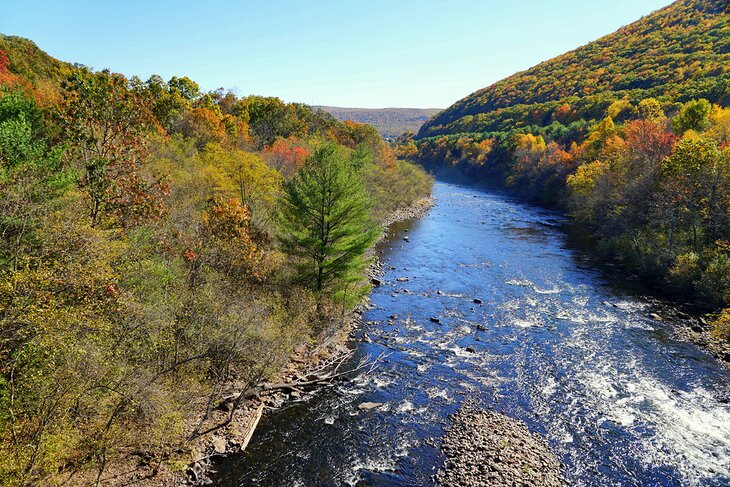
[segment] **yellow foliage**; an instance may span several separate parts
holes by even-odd
[[[713,105],[709,118],[711,125],[708,131],[708,135],[717,141],[721,147],[730,144],[730,108],[725,108],[717,105]]]
[[[724,308],[721,312],[713,321],[711,325],[711,333],[717,337],[726,340],[730,339],[730,308]]]
[[[228,194],[234,195],[251,211],[252,215],[258,218],[266,217],[275,205],[280,193],[284,180],[281,174],[275,169],[269,167],[259,155],[234,148],[225,148],[218,144],[209,144],[203,153],[202,158],[219,191]]]
[[[567,181],[568,185],[573,192],[583,197],[589,197],[592,193],[597,180],[609,171],[609,165],[600,161],[590,163],[579,166],[574,174],[568,176]]]

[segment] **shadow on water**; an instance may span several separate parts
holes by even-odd
[[[531,429],[544,434],[565,465],[565,474],[572,485],[727,485],[730,481],[730,407],[722,399],[730,390],[727,370],[696,346],[674,339],[673,325],[652,316],[653,304],[642,298],[644,291],[616,273],[596,268],[591,256],[564,231],[566,221],[557,213],[524,205],[504,195],[440,182],[434,187],[438,205],[422,220],[397,224],[391,229],[392,237],[377,246],[386,269],[383,285],[371,292],[372,308],[363,316],[365,324],[355,332],[356,357],[390,354],[378,371],[320,389],[264,417],[247,451],[217,464],[216,486],[263,485],[430,485],[443,460],[437,445],[450,416],[467,398],[525,421]],[[382,403],[381,407],[366,411],[357,407],[364,401]]]

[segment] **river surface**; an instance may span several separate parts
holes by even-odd
[[[564,474],[571,485],[730,485],[730,372],[700,348],[675,338],[675,324],[653,315],[657,308],[610,271],[596,269],[588,257],[569,243],[561,216],[491,192],[438,182],[433,190],[437,205],[421,220],[393,227],[395,235],[379,247],[386,270],[382,285],[371,292],[372,305],[355,337],[367,336],[373,341],[357,341],[357,357],[390,354],[377,370],[319,390],[264,417],[244,455],[230,457],[218,467],[217,486],[309,486],[417,486],[434,484],[433,476],[444,462],[437,445],[450,416],[467,399],[520,419],[545,437],[564,465]],[[382,407],[363,412],[357,407],[364,401],[383,403]]]

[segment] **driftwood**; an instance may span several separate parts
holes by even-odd
[[[266,383],[256,386],[251,384],[242,391],[222,398],[222,403],[231,403],[231,408],[225,420],[203,431],[197,429],[190,435],[189,440],[208,434],[230,424],[233,420],[236,411],[244,400],[257,398],[263,395],[285,390],[303,392],[303,388],[326,384],[353,373],[363,370],[367,373],[371,373],[387,355],[382,353],[372,361],[369,357],[362,358],[354,367],[344,370],[340,369],[355,352],[350,351],[346,353],[326,361],[315,369],[308,372],[294,381],[285,383]],[[258,417],[256,424],[260,418],[260,413],[256,413]],[[332,369],[327,372],[323,373],[327,368]],[[250,431],[251,436],[256,425]],[[263,409],[263,403],[258,408]]]
[[[244,451],[248,445],[261,418],[265,404],[261,403],[258,408],[252,420],[247,427],[247,432],[245,437],[241,445],[240,450]]]
[[[375,360],[369,360],[369,357],[361,359],[355,367],[340,371],[341,367],[355,352],[349,352],[335,361],[312,372],[294,381],[285,383],[268,383],[261,385],[258,389],[258,394],[270,393],[281,390],[300,390],[307,387],[329,383],[335,380],[353,373],[363,370],[367,373],[374,371],[385,356],[382,352]],[[320,375],[318,373],[334,364],[334,366],[330,372]]]
[[[243,400],[259,397],[260,395],[272,393],[283,390],[303,392],[303,388],[329,383],[353,373],[363,371],[370,373],[376,369],[380,363],[387,355],[382,353],[372,361],[369,356],[362,359],[356,365],[345,370],[341,370],[342,366],[354,355],[354,351],[349,351],[343,354],[326,360],[294,381],[286,383],[267,383],[257,386],[253,386],[253,380],[240,392],[223,397],[221,402],[229,403],[231,408],[225,420],[201,432],[198,427],[188,439],[192,440],[218,430],[231,423]],[[248,445],[262,416],[265,404],[261,402],[246,427],[245,437],[240,446],[240,451],[244,451]],[[201,459],[204,461],[211,458],[217,454],[212,454]]]

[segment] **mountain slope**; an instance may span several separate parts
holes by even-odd
[[[313,108],[322,110],[331,114],[341,121],[348,120],[373,125],[384,138],[395,138],[409,131],[416,133],[429,118],[438,113],[441,109],[397,108],[369,109],[322,106],[317,106]]]
[[[37,92],[46,92],[57,90],[62,80],[74,68],[71,64],[57,60],[39,48],[33,41],[20,37],[0,34],[0,83],[9,85],[17,82]]]
[[[723,104],[730,102],[730,18],[727,0],[681,0],[596,41],[507,78],[464,98],[436,116],[421,128],[420,137],[460,132],[484,132],[531,125],[545,126],[555,120],[566,122],[579,118],[593,118],[614,101],[624,98],[635,101],[651,96],[667,103],[701,97]]]

